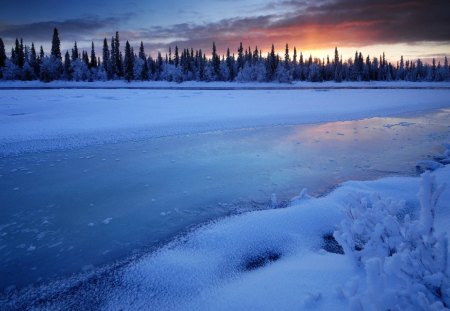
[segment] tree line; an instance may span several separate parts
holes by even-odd
[[[136,80],[143,81],[149,80],[182,82],[187,81],[213,81],[266,82],[277,81],[283,83],[298,81],[320,82],[325,81],[441,81],[450,80],[450,69],[446,56],[443,65],[433,59],[431,64],[426,64],[419,59],[415,61],[400,59],[396,64],[386,61],[384,53],[378,58],[363,57],[361,53],[356,52],[354,57],[344,61],[336,48],[333,58],[320,59],[311,57],[305,58],[294,46],[292,56],[286,43],[284,56],[275,52],[274,44],[265,56],[260,49],[244,48],[241,42],[236,55],[228,48],[225,55],[220,56],[213,41],[211,54],[208,58],[202,50],[187,49],[179,50],[177,45],[172,52],[172,47],[164,56],[158,51],[156,59],[145,53],[143,41],[141,42],[137,53],[127,40],[123,52],[118,31],[109,41],[105,38],[103,42],[102,57],[97,57],[93,41],[90,53],[78,49],[76,41],[71,51],[62,55],[58,30],[54,28],[50,55],[45,54],[42,45],[38,52],[33,42],[30,46],[24,44],[22,39],[16,39],[8,58],[3,41],[0,37],[0,80],[40,80],[46,82],[57,80],[76,81]]]

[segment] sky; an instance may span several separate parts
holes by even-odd
[[[53,27],[58,27],[63,51],[71,49],[75,40],[80,48],[89,49],[93,40],[99,53],[103,38],[110,38],[119,30],[123,48],[127,39],[137,48],[140,41],[144,42],[146,52],[156,56],[157,51],[167,52],[169,46],[183,48],[201,49],[209,54],[214,40],[220,53],[225,53],[227,46],[235,54],[241,40],[245,47],[251,46],[252,50],[257,46],[267,52],[273,43],[277,51],[283,53],[287,42],[292,52],[294,46],[306,56],[320,57],[333,56],[336,45],[344,59],[353,57],[356,51],[361,51],[364,56],[378,56],[384,51],[389,60],[398,60],[402,54],[407,59],[442,59],[444,55],[450,56],[450,0],[399,0],[395,1],[381,0],[280,0],[191,0],[135,1],[111,0],[106,1],[84,0],[69,1],[53,0],[31,1],[27,0],[1,1],[0,35],[9,51],[16,37],[23,38],[26,44],[44,45],[44,50],[49,51]]]

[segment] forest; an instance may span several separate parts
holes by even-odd
[[[58,29],[54,28],[50,54],[46,54],[41,45],[38,52],[33,42],[30,47],[17,38],[8,58],[3,41],[0,37],[0,80],[21,80],[25,81],[38,80],[48,82],[56,80],[73,81],[104,81],[111,80],[142,81],[173,81],[179,83],[185,81],[204,81],[271,82],[290,83],[294,81],[322,82],[327,81],[443,81],[450,80],[450,71],[447,57],[444,58],[444,65],[434,59],[430,65],[418,59],[414,61],[401,59],[394,64],[386,60],[384,53],[378,57],[363,57],[362,52],[355,52],[354,57],[344,61],[336,46],[333,58],[319,59],[321,58],[306,57],[294,47],[292,53],[286,43],[284,55],[277,53],[273,44],[270,52],[264,55],[259,48],[244,48],[241,42],[235,54],[228,48],[225,55],[219,55],[214,41],[209,57],[200,49],[182,49],[169,47],[168,52],[163,56],[160,51],[155,58],[145,52],[144,43],[141,42],[137,53],[127,40],[123,52],[118,31],[110,40],[104,39],[101,57],[96,55],[94,43],[92,41],[91,51],[79,50],[76,41],[70,53],[62,54]]]

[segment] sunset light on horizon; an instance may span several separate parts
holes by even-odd
[[[280,55],[284,54],[285,44],[289,45],[292,54],[293,46],[306,57],[312,56],[322,59],[333,56],[335,46],[345,60],[353,57],[356,50],[365,56],[378,57],[384,52],[389,61],[395,62],[403,55],[405,59],[440,60],[450,53],[450,14],[448,1],[440,0],[426,1],[404,0],[392,2],[386,1],[322,0],[318,1],[296,0],[272,1],[209,1],[195,0],[188,3],[174,0],[159,2],[131,2],[123,3],[117,0],[92,2],[85,0],[70,3],[52,0],[36,3],[20,0],[6,3],[0,14],[0,36],[8,47],[13,46],[15,38],[23,38],[26,44],[43,45],[45,51],[50,48],[50,39],[54,26],[60,30],[62,51],[71,49],[76,40],[80,49],[89,50],[93,41],[99,52],[103,38],[110,39],[118,30],[122,40],[128,40],[136,48],[142,40],[150,55],[156,56],[157,52],[167,53],[169,47],[202,49],[207,55],[211,53],[212,42],[216,43],[219,54],[225,54],[227,47],[235,54],[241,41],[245,49],[258,47],[264,53],[269,52],[272,44]]]

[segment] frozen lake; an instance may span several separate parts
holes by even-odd
[[[148,251],[191,227],[219,217],[246,211],[269,208],[272,193],[276,194],[280,207],[306,187],[312,195],[322,195],[344,180],[365,180],[392,175],[416,175],[415,162],[441,152],[441,143],[448,142],[450,137],[450,109],[443,109],[421,114],[398,117],[371,118],[354,121],[336,122],[308,125],[255,127],[234,130],[146,139],[120,143],[96,145],[72,150],[31,153],[0,158],[0,276],[0,288],[4,289],[46,282],[103,266],[128,257],[137,252]]]

